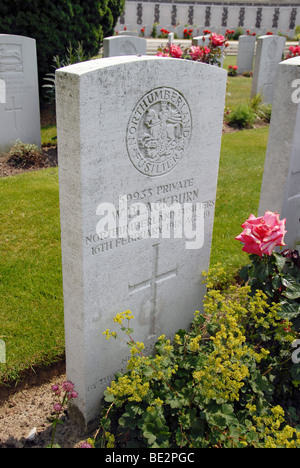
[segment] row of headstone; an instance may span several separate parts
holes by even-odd
[[[272,104],[273,100],[273,96],[279,63],[283,60],[286,40],[284,37],[271,35],[263,36],[257,39],[255,37],[248,35],[239,36],[238,54],[237,59],[238,74],[242,74],[245,72],[253,72],[253,77],[251,93],[251,98],[260,93],[264,103]],[[254,55],[255,57],[255,65],[254,62]]]
[[[18,138],[25,143],[31,143],[41,146],[39,94],[37,67],[36,44],[35,40],[27,37],[12,35],[0,34],[0,145],[0,156],[8,151]]]
[[[36,51],[36,45],[35,40],[27,37],[1,34],[0,39],[0,112],[2,124],[0,128],[0,154],[6,152],[18,138],[27,143],[41,145],[38,85]],[[265,102],[272,103],[272,97],[278,64],[281,60],[285,42],[284,37],[274,36],[266,36],[258,39],[252,90],[251,95],[253,96],[261,91]],[[103,57],[130,55],[146,55],[146,39],[139,37],[132,32],[127,31],[122,34],[104,39],[103,52]],[[239,41],[238,68],[239,73],[252,70],[255,38],[251,36],[242,36]],[[209,35],[193,37],[192,45],[209,45]],[[169,38],[169,44],[174,40],[171,32]]]

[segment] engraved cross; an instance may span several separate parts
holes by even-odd
[[[16,112],[19,112],[23,110],[23,109],[21,106],[20,108],[16,107],[15,98],[13,95],[11,98],[12,104],[11,108],[7,108],[6,106],[5,111],[8,112],[13,112],[15,128],[16,131],[18,129],[17,122],[17,116]]]
[[[134,285],[129,285],[129,294],[131,295],[136,293],[150,288],[151,294],[151,307],[150,318],[149,337],[155,335],[156,331],[157,302],[157,293],[158,285],[163,282],[177,277],[177,268],[168,271],[160,274],[158,274],[159,245],[160,244],[153,244],[153,250],[154,254],[152,264],[152,273],[151,278],[142,282],[138,283]]]

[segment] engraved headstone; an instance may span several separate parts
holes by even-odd
[[[282,60],[285,46],[286,38],[284,37],[272,35],[265,35],[267,36],[262,36],[257,39],[256,55],[253,76],[251,95],[252,97],[261,92],[264,103],[272,104],[275,83],[279,64]]]
[[[144,38],[133,36],[124,35],[122,36],[113,36],[104,38],[103,43],[103,58],[111,57],[115,56],[136,55],[146,55],[147,45],[147,40]]]
[[[65,318],[67,375],[75,383],[79,396],[73,409],[87,425],[96,417],[103,392],[113,379],[116,371],[125,371],[129,353],[126,344],[108,341],[101,334],[107,329],[114,329],[113,316],[128,309],[133,313],[134,338],[145,343],[147,352],[151,351],[156,338],[163,333],[171,338],[179,329],[190,326],[195,310],[201,310],[205,287],[202,283],[202,270],[208,270],[213,222],[227,75],[225,71],[208,65],[185,60],[145,57],[118,57],[96,60],[66,67],[56,71],[57,120]]]
[[[286,248],[295,249],[300,249],[300,57],[296,57],[280,63],[277,78],[272,110],[272,115],[261,192],[259,210],[260,216],[267,210],[279,213],[282,219],[286,217],[286,225],[287,233],[285,237]]]
[[[8,150],[18,138],[25,143],[32,143],[40,146],[41,142],[40,125],[40,115],[38,82],[36,48],[36,41],[31,38],[21,36],[0,34],[0,119],[1,123],[0,128],[0,154]]]
[[[252,72],[253,68],[254,55],[255,49],[256,37],[248,35],[243,35],[239,37],[238,46],[237,64],[238,68],[238,73],[241,74],[245,72]]]

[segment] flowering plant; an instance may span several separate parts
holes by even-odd
[[[290,46],[289,48],[289,52],[286,57],[286,59],[288,59],[298,56],[300,56],[300,46]]]
[[[231,66],[233,65],[229,65],[228,68],[228,75],[231,76],[237,76],[237,73],[238,69],[237,65]]]
[[[232,30],[226,29],[225,36],[226,36],[228,40],[232,39],[235,32],[235,30]]]
[[[229,448],[300,447],[300,432],[286,422],[286,410],[277,404],[272,404],[272,397],[276,394],[274,382],[275,375],[280,374],[286,355],[295,334],[289,321],[283,323],[278,313],[278,304],[268,305],[266,295],[260,290],[251,298],[249,286],[237,287],[232,286],[223,291],[213,290],[209,273],[207,279],[208,293],[204,302],[204,314],[197,312],[189,330],[178,330],[172,343],[163,335],[157,339],[154,355],[145,355],[145,345],[133,339],[133,331],[130,322],[134,317],[130,311],[118,314],[114,320],[127,337],[131,356],[124,374],[118,373],[105,392],[105,397],[102,406],[101,430],[97,435],[94,445],[100,448],[126,447],[169,448]],[[119,338],[118,333],[105,330],[106,339]]]
[[[261,219],[250,216],[242,227],[253,231],[253,236],[266,248],[266,252],[251,253],[253,265],[245,269],[248,279],[245,285],[226,286],[224,270],[216,268],[205,274],[207,286],[203,313],[196,312],[189,330],[178,330],[172,343],[164,334],[158,337],[153,355],[146,355],[144,344],[134,340],[130,321],[135,318],[129,310],[118,314],[114,319],[125,335],[125,341],[117,332],[107,329],[103,334],[108,339],[120,339],[126,342],[131,352],[126,373],[118,373],[104,393],[103,410],[100,427],[94,446],[103,448],[125,447],[173,448],[300,448],[299,414],[297,408],[300,373],[298,368],[291,363],[291,346],[299,334],[294,318],[300,315],[300,260],[298,252],[286,250],[280,255],[270,250],[270,245],[282,245],[285,228],[276,213],[267,212]],[[298,311],[283,310],[282,304],[269,288],[269,281],[289,300],[298,300]],[[261,284],[252,282],[254,272]]]
[[[163,27],[160,31],[160,37],[163,38],[168,38],[168,33],[169,35],[170,31],[164,28]]]
[[[277,247],[285,247],[284,237],[286,233],[285,225],[286,219],[280,220],[279,214],[267,211],[264,216],[256,218],[253,214],[242,225],[244,231],[235,238],[244,244],[242,250],[250,254],[251,263],[242,268],[240,275],[245,282],[250,286],[253,294],[259,289],[264,291],[268,297],[268,303],[275,303],[280,305],[280,315],[283,320],[292,320],[297,331],[300,331],[300,267],[299,252],[296,250],[285,249],[280,253],[274,250]]]
[[[75,385],[70,381],[64,381],[61,386],[55,384],[51,388],[54,395],[57,399],[53,405],[53,408],[55,412],[55,416],[52,423],[53,430],[51,443],[49,444],[48,448],[60,448],[56,443],[54,446],[54,441],[57,424],[62,424],[60,417],[62,414],[69,401],[78,397],[78,393],[75,390]]]
[[[278,214],[266,210],[265,215],[257,218],[252,213],[250,216],[242,225],[244,229],[242,233],[235,238],[235,239],[244,243],[243,251],[259,255],[261,257],[265,254],[270,256],[276,246],[285,246],[284,239],[286,232],[285,227],[286,219],[280,220]]]
[[[192,46],[183,50],[179,45],[173,44],[158,48],[157,56],[178,58],[196,61],[205,63],[213,65],[220,65],[224,50],[228,45],[226,42],[226,37],[212,33],[210,37],[210,42],[208,46]]]
[[[185,39],[191,39],[193,31],[193,29],[189,29],[185,28],[183,31],[184,40]]]

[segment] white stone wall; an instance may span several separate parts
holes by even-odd
[[[207,28],[223,34],[227,28],[232,29],[242,27],[246,33],[247,28],[261,36],[271,30],[275,35],[279,32],[292,38],[296,27],[300,22],[300,5],[295,4],[292,0],[288,2],[264,3],[250,4],[242,0],[231,5],[228,1],[221,4],[189,2],[184,0],[174,1],[155,2],[155,0],[142,1],[136,0],[127,0],[124,13],[120,18],[114,30],[121,31],[125,27],[129,30],[140,31],[142,27],[146,27],[146,36],[151,31],[153,24],[158,23],[157,30],[165,28],[172,32],[177,25],[178,29],[177,34],[180,39],[184,27],[189,25],[197,29],[197,34],[201,33],[201,29]]]

